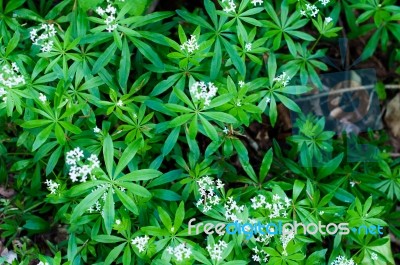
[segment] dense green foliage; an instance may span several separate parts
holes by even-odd
[[[374,162],[348,160],[347,137],[326,129],[326,117],[305,116],[296,101],[310,91],[322,90],[321,74],[337,71],[328,67],[324,59],[329,52],[327,44],[336,47],[342,33],[347,31],[350,41],[362,38],[366,42],[359,59],[365,61],[378,52],[390,53],[392,67],[399,66],[400,8],[394,0],[296,1],[204,0],[204,5],[192,12],[185,10],[149,12],[153,3],[145,0],[49,0],[0,0],[0,188],[4,197],[0,201],[0,230],[4,246],[18,254],[12,264],[130,264],[223,264],[228,265],[253,264],[394,264],[397,250],[392,250],[391,237],[399,239],[400,159],[391,159],[384,132],[370,130],[356,141],[379,147]],[[188,230],[188,221],[196,217],[196,223],[271,222],[315,224],[348,223],[350,228],[365,226],[381,226],[383,234],[357,233],[351,229],[348,234],[291,234],[247,237],[243,234],[197,234]],[[299,116],[292,134],[284,143],[274,139],[260,139],[269,148],[262,148],[248,135],[251,124],[262,124],[264,131],[282,126],[280,106]],[[5,188],[15,193],[6,197]]]

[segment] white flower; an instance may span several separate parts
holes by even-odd
[[[325,20],[325,21],[326,24],[330,23],[333,19],[330,17],[326,17]]]
[[[51,194],[56,194],[56,192],[59,186],[59,184],[51,180],[46,180],[45,182],[47,186],[47,187],[50,191]]]
[[[245,85],[245,82],[242,80],[238,82],[239,86],[242,87]]]
[[[54,42],[52,39],[56,34],[57,33],[55,29],[54,24],[42,24],[40,28],[33,28],[30,32],[30,38],[34,45],[40,45],[41,47],[41,51],[44,52],[50,52],[54,44]],[[38,36],[38,32],[43,29],[42,33]]]
[[[322,3],[322,5],[326,6],[330,1],[331,0],[320,0],[318,1]]]
[[[183,261],[181,260],[190,258],[192,253],[191,249],[186,247],[184,242],[175,247],[173,247],[169,246],[166,250],[170,255],[174,255],[177,261]]]
[[[282,74],[277,77],[276,77],[272,80],[276,81],[276,82],[284,87],[286,87],[291,79],[286,73],[287,72],[282,72]]]
[[[199,46],[195,35],[191,35],[191,38],[181,45],[181,50],[185,50],[186,51],[190,54],[194,52],[194,51],[199,49]]]
[[[222,0],[222,4],[223,3],[226,1],[228,1],[228,6],[224,8],[224,10],[226,13],[235,12],[236,8],[236,5],[233,0]]]
[[[122,107],[123,106],[123,102],[124,101],[120,100],[116,103],[117,106]]]
[[[19,69],[15,62],[11,62],[11,68],[9,64],[5,64],[1,67],[0,76],[0,97],[3,97],[3,101],[6,102],[7,96],[6,98],[7,90],[8,89],[21,85],[25,84],[25,80],[23,76],[22,75],[18,75]]]
[[[245,46],[246,51],[248,51],[248,52],[252,50],[252,43],[247,43]]]
[[[108,32],[112,32],[113,31],[117,28],[118,24],[116,21],[116,19],[117,9],[113,6],[110,3],[110,1],[106,1],[110,4],[108,4],[106,9],[99,7],[96,8],[95,12],[104,19],[104,23],[107,25],[106,29]]]
[[[118,225],[122,224],[121,223],[121,220],[118,219],[114,222]]]
[[[202,212],[205,213],[213,208],[211,207],[217,205],[220,203],[220,197],[216,194],[216,190],[218,189],[222,189],[224,185],[219,179],[216,181],[217,185],[216,185],[214,180],[208,176],[206,176],[201,178],[196,182],[199,186],[199,192],[201,196],[201,198],[197,201],[196,206],[198,207],[202,206]]]
[[[354,187],[356,183],[357,182],[351,181],[350,182],[351,187]]]
[[[349,259],[349,260],[347,259],[343,256],[339,256],[330,264],[333,265],[358,265],[352,260],[354,259]]]
[[[376,261],[377,259],[378,261],[378,256],[375,252],[371,254],[371,259]]]
[[[258,4],[262,5],[263,4],[263,0],[252,0],[251,2],[254,6],[258,6],[256,5]]]
[[[148,243],[149,239],[150,238],[146,235],[143,237],[137,237],[131,240],[131,244],[137,247],[139,251],[139,253],[143,252]]]
[[[198,82],[196,82],[191,86],[189,90],[192,96],[192,99],[199,100],[203,100],[205,106],[209,106],[213,97],[216,96],[218,88],[211,82],[206,83],[202,81]]]
[[[47,98],[46,96],[41,93],[39,93],[39,100],[44,103],[46,102]]]
[[[322,216],[324,213],[324,211],[320,211],[319,214],[320,215]]]
[[[96,126],[93,130],[95,134],[96,133],[100,133],[101,130]]]
[[[206,249],[207,249],[210,255],[211,259],[214,259],[218,261],[222,260],[222,254],[225,249],[226,249],[227,245],[225,241],[220,240],[217,244],[214,244],[214,246],[207,245]]]

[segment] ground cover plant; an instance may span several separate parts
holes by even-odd
[[[156,265],[177,264],[237,265],[244,264],[341,264],[395,264],[400,261],[400,143],[400,94],[397,95],[400,70],[400,7],[395,0],[314,0],[228,0],[210,1],[86,0],[0,0],[0,264],[152,264]]]

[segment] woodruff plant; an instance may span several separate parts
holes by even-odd
[[[192,12],[181,8],[175,11],[153,11],[156,4],[148,0],[64,0],[60,1],[0,0],[0,122],[0,182],[17,190],[16,194],[0,206],[0,229],[5,246],[18,254],[12,261],[1,256],[0,261],[15,264],[158,264],[205,264],[209,265],[272,264],[394,264],[390,236],[400,237],[399,216],[395,211],[400,197],[400,160],[393,160],[386,153],[387,147],[381,147],[380,163],[350,162],[343,160],[345,140],[326,130],[324,118],[308,116],[297,121],[299,132],[289,137],[290,148],[271,138],[263,149],[252,139],[249,132],[252,125],[267,123],[276,130],[284,118],[282,109],[302,113],[293,97],[299,98],[321,86],[320,74],[329,70],[322,60],[328,51],[321,43],[335,40],[342,28],[337,26],[340,19],[346,19],[352,35],[359,36],[374,32],[362,54],[365,60],[379,47],[378,36],[382,37],[381,50],[388,45],[399,48],[397,43],[388,41],[391,35],[398,39],[398,7],[390,0],[377,5],[375,1],[218,0],[206,0]],[[281,235],[258,235],[249,239],[245,235],[229,233],[205,235],[189,232],[187,222],[193,218],[205,222],[247,222],[349,223],[350,227],[373,225],[384,227],[384,236],[351,232],[347,236],[324,234],[306,235],[289,232]],[[24,239],[41,234],[46,240],[35,246],[33,241]],[[332,153],[332,159],[315,167],[325,152]],[[369,142],[378,146],[384,143],[371,134]],[[26,251],[15,242],[24,241],[33,251]],[[356,19],[351,8],[364,12]],[[358,33],[356,23],[371,23],[363,26]]]

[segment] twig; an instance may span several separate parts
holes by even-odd
[[[366,85],[368,86],[354,87],[350,88],[346,88],[338,90],[320,93],[315,95],[303,98],[295,99],[294,101],[298,102],[307,101],[312,99],[319,98],[325,96],[338,94],[355,91],[366,90],[374,89],[375,85]],[[387,84],[389,85],[385,85],[385,89],[391,89],[395,90],[396,89],[400,89],[400,85],[392,84]]]

